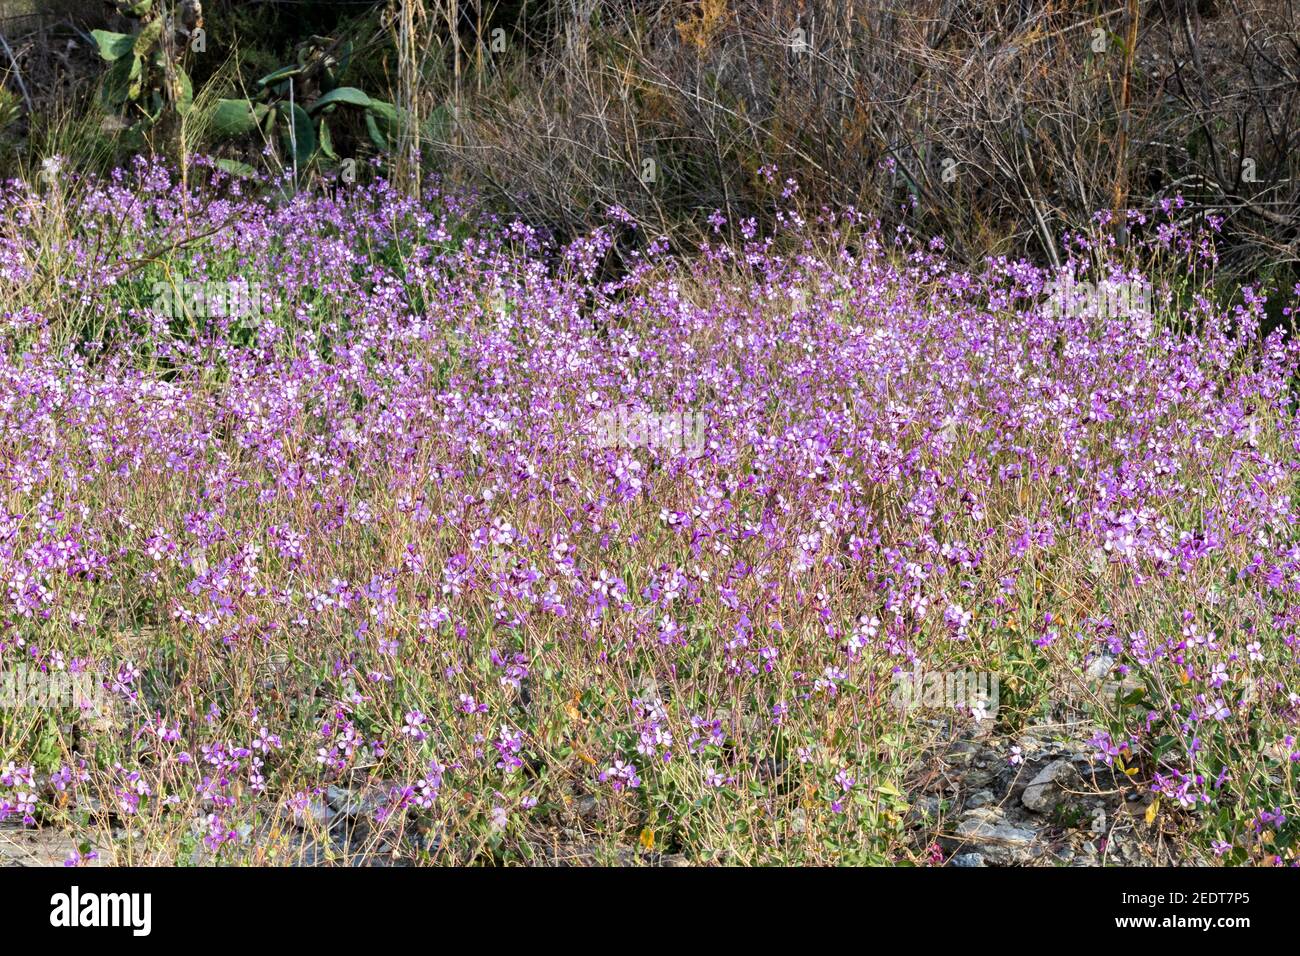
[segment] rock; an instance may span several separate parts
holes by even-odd
[[[986,787],[996,779],[997,773],[989,769],[971,769],[962,776],[961,780],[963,788],[970,789],[978,789]]]
[[[1103,681],[1100,686],[1100,696],[1102,701],[1108,709],[1114,709],[1116,698],[1122,699],[1137,691],[1145,690],[1145,686],[1142,682],[1132,678],[1126,678],[1121,680],[1109,679]]]
[[[948,763],[962,765],[970,763],[979,751],[977,746],[965,741],[958,740],[953,742],[945,755]]]
[[[1079,851],[1070,862],[1075,866],[1098,866],[1098,849],[1095,843],[1091,842],[1085,842],[1079,849]]]
[[[102,815],[114,816],[114,810],[97,797],[79,790],[72,799],[72,804],[77,811],[84,812],[93,817],[98,817]]]
[[[6,822],[0,824],[0,867],[62,867],[66,861],[80,854],[77,842],[73,837],[58,829],[46,827],[27,827]],[[113,861],[113,852],[96,841],[92,848],[97,855],[93,860],[86,858],[84,865],[97,867],[111,865]]]
[[[353,799],[353,791],[334,785],[328,785],[326,792],[326,798],[329,808],[336,812],[345,812],[345,808],[349,806]]]
[[[955,867],[965,868],[986,867],[984,855],[978,852],[969,852],[954,856],[951,861],[951,865]]]
[[[939,797],[925,795],[916,798],[909,807],[905,815],[906,820],[911,824],[918,825],[935,822],[939,819],[942,803]]]
[[[301,828],[308,828],[314,826],[321,826],[328,827],[338,814],[319,796],[313,796],[304,808],[300,809],[296,807],[292,809],[292,817],[295,824]]]
[[[1078,786],[1080,782],[1077,771],[1068,759],[1058,759],[1050,763],[1032,779],[1022,795],[1022,802],[1027,809],[1039,813],[1047,813],[1056,808],[1065,795],[1065,790]]]
[[[1030,827],[1020,826],[1006,820],[1001,810],[983,808],[965,813],[956,830],[956,835],[967,843],[975,844],[987,860],[1000,864],[1025,863],[1043,854],[1045,848],[1037,842],[1038,831]]]
[[[1023,734],[1016,742],[1022,752],[1028,755],[1037,752],[1043,748],[1043,743],[1040,738],[1032,734]]]
[[[986,789],[975,792],[966,800],[966,809],[977,809],[985,806],[993,802],[994,798],[992,791]]]
[[[1114,666],[1115,659],[1107,654],[1102,654],[1093,660],[1086,668],[1086,676],[1093,681],[1100,681],[1108,675]]]
[[[388,790],[381,786],[371,786],[359,791],[331,785],[326,788],[326,801],[332,810],[342,815],[351,817],[370,816],[387,800]]]
[[[590,795],[583,795],[573,802],[573,808],[580,819],[589,821],[595,819],[599,812],[600,806],[598,799],[594,796]]]
[[[994,809],[968,811],[959,823],[956,831],[958,836],[971,842],[982,842],[1017,847],[1027,846],[1033,842],[1037,836],[1037,832],[1034,828],[1018,826],[1006,821],[1001,811]]]

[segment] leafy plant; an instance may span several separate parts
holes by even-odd
[[[21,100],[17,95],[0,86],[0,133],[5,131],[22,117]]]
[[[391,103],[371,96],[357,87],[340,84],[351,58],[352,43],[323,37],[313,37],[298,47],[296,62],[279,68],[256,80],[257,92],[249,98],[219,100],[212,130],[220,137],[229,138],[247,135],[260,131],[268,140],[277,141],[299,172],[312,164],[335,164],[341,160],[334,144],[332,121],[341,111],[360,110],[369,139],[379,151],[391,151],[403,118],[400,110]]]
[[[136,121],[128,128],[134,133],[142,134],[160,120],[170,105],[182,118],[192,107],[194,95],[192,82],[183,64],[190,34],[202,24],[197,5],[184,3],[176,16],[156,9],[152,0],[120,0],[116,5],[121,13],[139,20],[138,29],[129,34],[100,30],[93,31],[100,55],[110,66],[100,85],[98,102],[105,111],[116,115],[124,112]]]

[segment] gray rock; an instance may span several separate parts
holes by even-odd
[[[61,830],[50,827],[39,826],[30,828],[19,824],[6,822],[0,824],[0,867],[61,867],[75,853],[79,852],[77,839]],[[96,859],[85,864],[97,867],[111,865],[113,861],[113,850],[103,845],[96,839],[92,848],[99,855]]]
[[[1093,660],[1088,666],[1086,670],[1086,676],[1091,680],[1096,681],[1100,681],[1108,675],[1113,668],[1115,659],[1107,654],[1102,654]]]
[[[983,854],[976,852],[969,852],[954,856],[951,861],[951,865],[955,867],[966,868],[987,867]]]
[[[971,762],[979,751],[977,746],[968,742],[959,740],[953,742],[949,747],[945,757],[949,763],[958,764],[966,764]]]
[[[1099,862],[1098,857],[1098,850],[1096,844],[1090,841],[1084,843],[1071,861],[1071,864],[1075,866],[1097,866]]]
[[[967,809],[977,809],[985,806],[993,802],[994,798],[992,791],[986,789],[978,791],[970,796],[966,802]]]
[[[914,799],[904,816],[908,822],[917,825],[936,822],[939,818],[942,804],[940,797],[924,795]]]
[[[1029,827],[1017,826],[1005,820],[1000,812],[971,811],[965,814],[956,831],[958,836],[970,842],[987,843],[1015,847],[1025,847],[1033,843],[1038,834],[1037,830]]]
[[[1049,764],[1032,779],[1022,795],[1022,801],[1025,807],[1037,813],[1047,813],[1056,808],[1065,796],[1065,790],[1078,787],[1080,780],[1077,771],[1069,760],[1059,759]]]
[[[974,844],[988,861],[1002,865],[1027,862],[1041,855],[1046,849],[1038,841],[1038,831],[1030,827],[1018,825],[1006,819],[1001,810],[994,808],[982,808],[965,813],[956,830],[956,835],[968,844]]]
[[[975,789],[984,788],[995,780],[997,773],[989,769],[972,769],[961,776],[961,782],[963,787],[969,789]]]
[[[337,815],[337,812],[333,809],[319,796],[313,796],[304,808],[300,809],[295,807],[292,811],[292,817],[295,824],[301,828],[308,828],[312,826],[321,826],[328,827]]]
[[[326,801],[330,809],[345,816],[356,817],[372,815],[388,798],[388,789],[382,786],[370,786],[360,791],[331,785],[326,788]]]

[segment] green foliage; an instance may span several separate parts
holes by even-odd
[[[238,98],[215,95],[229,87],[230,71],[205,74],[213,89],[206,91],[204,117],[195,136],[211,139],[214,144],[244,142],[255,150],[270,142],[284,163],[299,172],[338,166],[357,140],[366,141],[381,152],[391,152],[405,118],[396,106],[353,85],[344,85],[344,77],[354,60],[354,42],[348,37],[312,36],[294,46],[292,62],[276,67],[271,54],[257,48],[239,50],[233,63],[263,67],[263,74],[251,84],[250,94]],[[195,88],[187,64],[185,32],[162,10],[144,0],[118,3],[118,11],[139,21],[135,30],[126,34],[97,28],[92,34],[105,67],[98,90],[98,105],[103,112],[125,119],[129,136],[137,141],[171,115],[185,119],[194,108]],[[248,176],[256,173],[251,163],[230,158],[219,160],[220,166],[235,175]]]
[[[296,62],[276,68],[256,81],[257,91],[248,98],[219,100],[212,130],[219,139],[231,139],[259,133],[276,144],[300,173],[313,165],[327,167],[342,162],[335,145],[334,129],[351,112],[360,111],[369,140],[382,152],[391,151],[404,117],[397,107],[354,86],[340,85],[352,57],[352,42],[315,36],[298,47]]]
[[[22,116],[22,106],[20,97],[4,87],[0,87],[0,161],[7,160],[16,143],[17,139],[13,132]]]
[[[99,105],[107,114],[125,116],[134,121],[128,128],[133,135],[141,135],[155,125],[169,107],[182,117],[192,108],[194,95],[192,81],[182,63],[186,47],[177,43],[172,20],[160,12],[154,11],[150,0],[117,4],[121,13],[141,19],[138,28],[130,35],[100,29],[92,32],[101,58],[110,64],[99,88]]]
[[[263,104],[253,104],[247,100],[219,99],[211,120],[213,132],[220,137],[230,137],[247,135],[259,127],[269,112],[269,107]]]

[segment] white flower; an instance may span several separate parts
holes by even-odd
[[[41,175],[48,181],[53,181],[60,173],[64,164],[64,158],[56,154],[47,157],[41,161]]]

